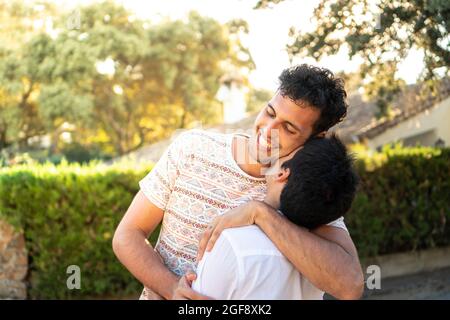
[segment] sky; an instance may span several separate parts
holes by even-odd
[[[138,16],[156,22],[165,18],[176,19],[183,19],[190,11],[194,10],[205,16],[211,17],[222,23],[238,18],[246,20],[249,25],[249,34],[241,41],[249,49],[257,68],[250,75],[250,82],[254,87],[268,89],[274,91],[277,86],[277,79],[282,70],[290,65],[285,48],[289,40],[288,34],[289,28],[293,26],[298,30],[311,31],[313,26],[310,20],[313,14],[313,10],[320,0],[287,0],[268,9],[253,10],[256,0],[229,0],[225,1],[211,0],[173,0],[155,1],[133,0],[116,0]],[[333,57],[326,57],[317,62],[313,58],[297,59],[293,63],[309,63],[328,68],[334,72],[344,71],[349,72],[356,71],[361,61],[357,59],[350,60],[346,52],[342,51]],[[418,52],[413,51],[400,66],[397,75],[408,83],[414,83],[421,69],[423,56]],[[86,0],[70,1],[70,7],[77,3],[86,4],[92,1]]]

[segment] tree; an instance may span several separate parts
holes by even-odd
[[[259,89],[251,88],[248,93],[247,96],[247,107],[246,111],[250,113],[254,113],[260,111],[264,104],[265,105],[272,98],[273,94],[274,93],[269,90],[263,89]]]
[[[45,129],[38,113],[38,107],[35,94],[39,87],[39,83],[44,77],[48,65],[43,64],[45,56],[50,54],[48,44],[45,39],[40,38],[31,43],[31,39],[39,34],[45,27],[45,20],[58,12],[53,4],[42,2],[30,5],[24,4],[20,1],[6,1],[0,0],[0,46],[0,150],[13,144],[26,145],[28,138],[44,133]],[[37,20],[40,24],[34,24]]]
[[[272,7],[272,6],[281,2],[285,0],[258,0],[254,8],[255,9],[263,9]]]
[[[31,137],[44,133],[45,129],[40,117],[37,102],[35,98],[35,94],[38,89],[40,83],[45,77],[48,65],[45,62],[45,55],[51,50],[48,43],[45,38],[38,38],[34,41],[20,49],[3,49],[0,55],[1,59],[0,70],[0,90],[2,99],[0,101],[0,147],[5,147],[10,145],[14,142],[21,145],[26,144],[27,140]]]
[[[59,12],[54,3],[43,1],[28,1],[26,2],[18,0],[0,0],[0,30],[3,30],[0,34],[0,43],[2,48],[18,48],[22,45],[30,40],[36,34],[46,29],[52,18],[56,16]]]
[[[242,23],[235,22],[225,25],[221,25],[212,19],[202,17],[193,11],[186,21],[167,21],[144,28],[145,21],[129,19],[130,13],[112,3],[92,6],[83,9],[80,15],[86,18],[76,36],[85,36],[87,46],[98,47],[97,60],[111,59],[115,68],[112,75],[95,75],[92,80],[95,114],[98,130],[104,133],[112,143],[116,154],[125,154],[143,145],[169,135],[175,129],[188,127],[191,122],[195,120],[208,124],[219,121],[220,104],[216,97],[222,78],[227,71],[226,66],[232,66],[236,68],[252,68],[252,61],[249,55],[242,59],[240,53],[246,51],[233,36],[240,32]]]
[[[359,56],[363,58],[364,62],[361,66],[360,73],[367,83],[365,87],[368,96],[376,99],[382,116],[388,112],[389,104],[397,92],[404,86],[403,82],[395,77],[395,72],[399,64],[413,48],[420,50],[424,53],[424,61],[425,67],[420,78],[435,83],[443,74],[448,76],[450,61],[449,43],[450,17],[450,2],[443,0],[376,0],[372,1],[364,0],[321,0],[319,4],[315,9],[312,21],[316,26],[313,32],[303,32],[299,30],[291,29],[290,34],[293,39],[292,45],[288,45],[288,51],[291,56],[311,56],[317,60],[326,55],[333,55],[346,46],[350,57]],[[274,2],[268,0],[259,2]]]
[[[61,146],[60,135],[68,125],[75,127],[72,131],[73,140],[80,148],[100,146],[111,155],[120,155],[169,135],[176,129],[188,127],[196,119],[208,124],[219,121],[221,106],[215,96],[225,74],[231,70],[248,70],[254,67],[250,56],[239,40],[239,33],[246,31],[246,24],[241,21],[235,21],[222,25],[212,19],[191,12],[187,21],[168,21],[155,25],[135,17],[123,7],[110,0],[78,8],[79,24],[72,28],[67,23],[74,13],[68,12],[52,16],[53,30],[38,30],[15,46],[0,48],[0,148],[20,143],[26,147],[31,137],[51,135],[51,153],[58,153]]]

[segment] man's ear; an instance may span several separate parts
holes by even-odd
[[[283,168],[281,166],[276,176],[276,178],[275,180],[279,182],[287,182],[287,180],[290,174],[290,169],[288,168]]]

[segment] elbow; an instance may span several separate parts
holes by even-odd
[[[356,272],[354,274],[348,281],[345,286],[343,286],[339,299],[346,300],[357,300],[361,298],[364,292],[364,277],[361,268],[357,268],[360,269]]]
[[[364,282],[360,282],[362,283],[359,283],[346,290],[343,294],[341,298],[343,300],[357,300],[361,298],[363,294],[364,290]]]
[[[114,234],[112,241],[112,249],[115,255],[116,255],[117,257],[118,253],[120,246],[120,242],[117,235],[117,230]]]
[[[115,232],[112,241],[112,249],[117,258],[118,257],[119,257],[121,250],[121,249],[123,246],[123,237],[122,233],[118,228]]]
[[[131,228],[126,226],[119,225],[116,230],[113,236],[112,241],[112,249],[114,253],[119,260],[123,260],[120,258],[126,256],[129,251],[136,247],[136,241],[141,241],[141,232],[136,229]],[[145,235],[142,235],[142,239],[146,239],[145,238]],[[142,244],[144,241],[142,240]]]

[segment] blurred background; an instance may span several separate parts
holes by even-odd
[[[0,299],[138,298],[141,286],[120,264],[111,251],[111,241],[114,230],[138,189],[138,182],[152,167],[178,131],[193,128],[226,132],[250,130],[258,112],[277,89],[277,78],[283,69],[295,64],[308,63],[327,68],[345,79],[350,107],[346,119],[334,128],[356,156],[361,188],[346,221],[365,268],[373,264],[381,269],[381,288],[366,288],[365,299],[450,299],[450,148],[450,35],[450,2],[443,0],[307,0],[233,0],[220,2],[211,0],[123,1],[0,1]],[[80,266],[82,280],[80,289],[68,289],[67,281],[69,265]]]

